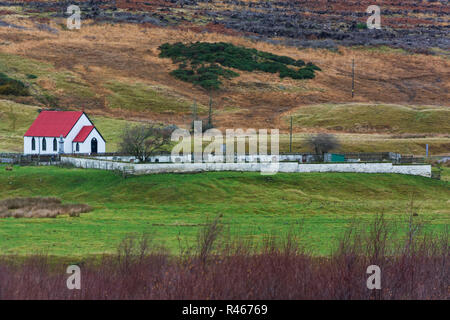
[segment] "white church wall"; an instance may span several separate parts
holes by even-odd
[[[106,149],[106,144],[105,142],[97,130],[97,129],[94,128],[83,143],[79,143],[79,151],[77,152],[76,149],[76,142],[73,142],[73,147],[74,153],[76,153],[86,154],[91,153],[91,142],[93,138],[97,138],[97,153],[105,153]]]
[[[54,151],[53,146],[53,137],[34,137],[35,141],[35,150],[32,150],[32,143],[33,137],[24,137],[24,154],[37,154],[48,155],[57,154],[58,152],[59,145],[58,140],[60,139],[57,139],[57,147],[56,151]],[[44,151],[43,145],[44,145],[43,141],[45,140],[46,142],[46,148]]]
[[[82,128],[82,127],[87,126],[93,125],[89,120],[85,114],[83,114],[79,119],[67,136],[64,140],[64,153],[71,153],[75,152],[74,145],[72,142],[78,134]]]
[[[24,137],[24,154],[31,154],[33,153],[32,148],[32,137]]]

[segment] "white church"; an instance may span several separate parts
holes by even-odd
[[[41,111],[36,119],[24,135],[24,154],[31,154],[50,155],[66,153],[67,154],[92,154],[105,153],[106,145],[105,140],[85,113],[81,111]]]

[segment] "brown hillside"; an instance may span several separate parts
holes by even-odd
[[[220,127],[277,127],[286,128],[286,121],[280,121],[280,116],[304,105],[322,103],[367,102],[424,105],[449,105],[450,62],[444,57],[407,53],[401,50],[377,49],[339,48],[338,52],[321,49],[303,49],[252,41],[241,37],[214,33],[199,33],[184,27],[157,27],[128,24],[94,24],[84,21],[81,30],[69,31],[60,27],[65,19],[50,21],[50,25],[59,33],[37,30],[34,20],[18,18],[12,14],[4,20],[29,28],[25,30],[10,28],[0,28],[0,53],[12,54],[54,65],[57,71],[71,71],[95,93],[81,100],[68,89],[56,88],[42,77],[38,83],[57,96],[60,104],[72,108],[84,107],[94,113],[115,114],[127,118],[145,118],[185,124],[189,121],[189,109],[167,112],[151,110],[133,110],[133,105],[125,105],[119,108],[111,108],[111,87],[108,82],[115,81],[132,85],[136,83],[159,87],[165,95],[188,102],[195,100],[207,106],[209,93],[192,85],[174,79],[168,73],[176,67],[170,60],[158,58],[158,46],[167,42],[222,41],[313,62],[322,69],[314,80],[303,80],[281,79],[276,75],[264,73],[251,73],[239,72],[241,76],[225,83],[223,90],[213,93],[215,104],[215,122]],[[356,98],[351,100],[351,59],[356,62]]]

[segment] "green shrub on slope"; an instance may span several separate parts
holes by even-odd
[[[24,83],[21,82],[21,81],[10,78],[5,74],[4,73],[0,73],[0,94],[5,95],[25,96],[29,94],[28,90]]]
[[[295,79],[313,79],[315,76],[315,71],[321,71],[321,69],[310,62],[306,64],[303,60],[298,60],[285,56],[280,56],[270,53],[233,45],[228,43],[207,43],[198,42],[188,45],[181,43],[171,44],[167,43],[160,46],[160,57],[167,58],[171,58],[174,63],[179,63],[179,68],[171,73],[175,77],[183,81],[190,82],[201,86],[206,89],[218,89],[222,83],[220,77],[228,79],[239,76],[239,74],[222,67],[227,67],[250,72],[259,71],[276,74],[277,72],[281,78],[288,77]]]

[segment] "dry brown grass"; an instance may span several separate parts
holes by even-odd
[[[79,217],[81,213],[85,213],[91,211],[92,209],[89,205],[83,204],[62,204],[60,199],[52,197],[37,197],[33,198],[20,197],[16,198],[11,198],[0,201],[0,218],[14,217],[15,218],[54,218],[59,215],[67,214],[72,217]]]
[[[235,127],[273,127],[287,129],[287,124],[280,120],[282,114],[305,105],[328,102],[334,103],[353,102],[380,102],[402,104],[418,104],[447,105],[450,100],[449,60],[443,57],[415,54],[408,54],[392,50],[376,50],[340,48],[338,52],[311,49],[299,50],[297,48],[252,41],[241,37],[216,33],[199,33],[187,28],[164,28],[123,24],[95,24],[84,20],[80,31],[65,31],[58,25],[65,20],[52,20],[49,25],[60,30],[58,35],[36,30],[30,20],[9,16],[5,20],[29,27],[30,31],[7,28],[0,28],[0,42],[8,39],[0,48],[0,52],[5,52],[52,63],[58,70],[70,70],[86,81],[96,94],[86,106],[92,112],[106,113],[128,118],[137,117],[185,124],[189,122],[189,116],[185,114],[168,115],[148,112],[142,113],[126,110],[111,110],[105,103],[105,96],[111,93],[102,85],[108,80],[117,79],[163,86],[172,94],[207,105],[209,97],[207,92],[190,84],[176,80],[168,74],[175,67],[170,60],[158,58],[158,46],[164,43],[201,41],[212,42],[222,41],[310,61],[321,67],[324,72],[319,72],[314,80],[281,79],[275,74],[240,72],[241,76],[225,83],[224,89],[213,94],[217,114],[214,120],[220,128]],[[354,57],[356,64],[356,98],[351,100],[351,61]],[[64,97],[61,102],[66,105],[80,108],[79,101]],[[255,84],[264,84],[260,90],[247,90]],[[226,112],[230,109],[238,108],[238,112]]]

